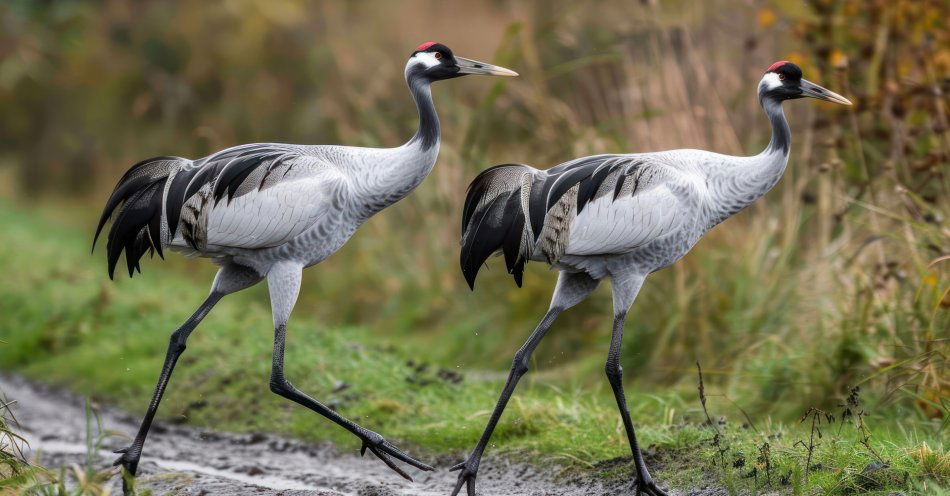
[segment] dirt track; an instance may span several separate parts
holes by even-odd
[[[404,481],[375,459],[340,453],[328,444],[312,444],[265,434],[229,434],[159,423],[154,426],[141,461],[137,488],[149,488],[157,494],[262,494],[335,496],[346,495],[369,496],[448,496],[454,484],[456,474],[447,470],[448,459],[434,472],[410,471],[415,483]],[[8,399],[15,400],[14,411],[33,452],[46,467],[84,463],[86,454],[84,401],[76,396],[33,384],[15,377],[0,375],[0,389]],[[484,459],[479,475],[479,495],[538,496],[545,495],[590,496],[634,494],[629,485],[606,485],[601,481],[585,478],[557,479],[526,464],[514,464],[494,457]],[[105,408],[100,410],[104,430],[121,432],[131,436],[137,428],[138,418],[115,409]],[[111,450],[128,444],[125,439],[113,438],[97,454],[96,464],[107,468],[116,457]],[[711,495],[725,493],[705,490],[670,494]],[[117,476],[112,483],[113,494],[122,494]]]

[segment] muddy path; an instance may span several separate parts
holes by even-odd
[[[210,495],[247,494],[261,495],[374,496],[448,496],[454,484],[456,474],[447,470],[451,460],[441,460],[434,473],[409,470],[415,481],[411,483],[400,478],[376,459],[359,457],[357,453],[341,453],[329,444],[309,443],[266,434],[240,434],[213,432],[192,427],[157,423],[150,434],[140,466],[137,487],[150,489],[156,494]],[[45,466],[53,468],[85,463],[87,452],[85,437],[86,419],[84,400],[77,396],[7,375],[0,375],[0,392],[15,403],[12,407],[20,426],[20,432],[31,443],[28,452]],[[483,461],[479,476],[479,495],[518,496],[578,495],[591,496],[633,494],[629,484],[611,483],[584,477],[555,477],[556,467],[541,471],[531,466],[492,457]],[[99,409],[103,429],[131,435],[137,430],[139,417],[105,406]],[[109,467],[116,456],[110,452],[127,444],[127,440],[113,436],[94,454],[96,467]],[[670,495],[711,495],[724,493],[715,489],[674,493]],[[111,483],[112,494],[122,494],[118,476]]]

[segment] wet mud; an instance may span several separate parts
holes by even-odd
[[[422,472],[406,466],[415,481],[411,482],[402,479],[369,454],[364,459],[356,453],[343,453],[330,444],[305,442],[262,433],[244,434],[215,432],[188,426],[155,423],[139,466],[138,489],[149,489],[155,494],[202,495],[447,496],[455,485],[456,473],[447,470],[456,460],[440,460],[435,472]],[[29,442],[28,455],[50,468],[85,464],[87,458],[85,401],[78,396],[8,375],[0,375],[0,392],[15,403],[11,406],[19,423],[19,431]],[[609,482],[586,476],[559,476],[557,467],[538,468],[498,457],[484,458],[478,480],[478,494],[498,496],[597,496],[635,494],[628,481]],[[139,417],[113,408],[101,406],[98,410],[103,430],[133,436],[138,427]],[[108,439],[93,454],[94,467],[105,469],[118,457],[111,451],[127,445],[128,439],[115,436]],[[707,496],[725,494],[721,489],[704,489],[684,492],[672,490],[671,495]],[[112,494],[122,494],[119,476],[111,478]]]

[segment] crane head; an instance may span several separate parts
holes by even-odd
[[[519,75],[515,72],[505,68],[461,57],[455,56],[450,48],[440,43],[434,42],[427,42],[418,46],[411,55],[406,68],[407,74],[418,71],[424,77],[430,81],[449,79],[467,75],[517,76]]]
[[[840,95],[802,78],[802,70],[796,65],[787,61],[778,61],[771,65],[766,71],[759,85],[760,100],[769,99],[780,102],[786,100],[808,97],[829,101],[845,105],[852,105],[849,100]]]

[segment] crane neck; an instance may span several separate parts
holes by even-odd
[[[440,137],[440,122],[433,101],[431,93],[431,80],[423,75],[423,71],[419,65],[414,65],[406,70],[406,80],[419,115],[419,128],[408,144],[420,143],[422,151],[427,151],[438,144]]]
[[[395,148],[375,149],[371,159],[360,161],[355,172],[359,180],[355,187],[357,191],[359,216],[364,220],[405,197],[421,183],[433,169],[438,154],[440,138],[440,124],[432,98],[430,86],[432,81],[423,74],[424,67],[420,64],[411,64],[406,68],[405,77],[419,114],[419,127],[416,133],[405,145]]]
[[[760,103],[765,111],[770,121],[772,132],[771,139],[763,154],[768,154],[780,152],[787,157],[789,153],[791,142],[791,135],[789,126],[783,111],[782,102],[774,98],[764,97],[760,95]]]
[[[708,171],[708,183],[712,200],[709,205],[706,228],[707,230],[744,209],[773,188],[781,178],[785,171],[790,151],[791,139],[790,129],[783,111],[781,101],[771,98],[763,98],[760,92],[760,102],[771,123],[772,135],[768,146],[758,155],[746,157],[730,157],[723,161],[721,166]]]

